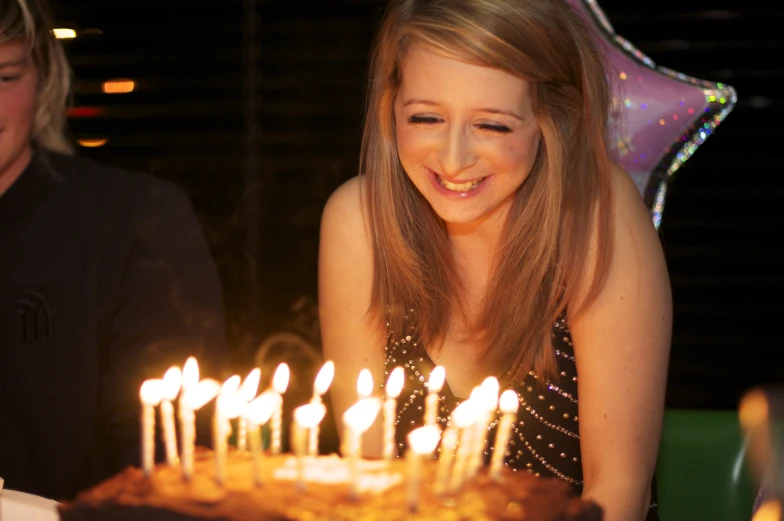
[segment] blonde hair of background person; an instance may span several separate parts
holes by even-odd
[[[663,252],[651,219],[630,177],[609,159],[606,129],[611,96],[601,55],[576,13],[564,0],[406,0],[391,2],[376,39],[369,76],[369,88],[359,177],[349,180],[332,195],[323,213],[320,252],[319,296],[324,352],[338,370],[332,392],[337,419],[355,398],[356,375],[363,368],[371,369],[376,383],[382,383],[387,328],[396,339],[401,336],[405,311],[413,307],[418,335],[433,361],[445,366],[450,388],[463,395],[490,373],[508,385],[533,369],[554,378],[555,360],[550,338],[552,323],[565,311],[573,339],[579,378],[580,439],[585,494],[606,506],[608,521],[645,518],[660,435],[671,330],[671,295]],[[497,187],[505,172],[495,171],[489,158],[512,154],[517,146],[534,146],[518,186],[503,196],[488,190],[471,200],[500,196],[474,222],[450,222],[441,215],[451,212],[424,183],[419,158],[409,154],[408,144],[418,140],[432,147],[427,166],[453,181],[491,177]],[[501,117],[481,110],[472,102],[483,96],[501,104],[504,100],[493,94],[505,84],[525,90],[522,129],[534,121],[539,134],[525,142],[511,134],[491,135],[478,122]],[[430,118],[433,131],[413,130],[407,117],[412,106]],[[366,445],[368,454],[380,455],[378,421]],[[472,89],[472,74],[493,80]],[[443,90],[435,93],[422,78],[428,74]],[[457,75],[440,78],[439,66]],[[426,91],[430,97],[423,104],[414,98]],[[406,77],[406,71],[416,70],[423,77]]]
[[[54,26],[53,16],[47,4],[38,0],[0,0],[0,44],[16,40],[23,40],[29,49],[37,77],[37,98],[31,138],[34,144],[53,151],[66,154],[74,152],[72,145],[65,133],[66,111],[70,95],[71,79],[71,70],[61,44],[51,33]]]

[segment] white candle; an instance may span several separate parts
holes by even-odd
[[[455,451],[458,441],[458,431],[454,426],[450,426],[445,431],[442,438],[436,478],[435,489],[436,494],[440,495],[446,492],[448,488],[450,475],[455,457]]]
[[[360,477],[359,464],[362,434],[370,427],[378,414],[381,407],[381,398],[373,397],[361,399],[347,410],[343,416],[343,420],[346,427],[345,435],[346,441],[344,445],[347,453],[345,456],[349,459],[349,463],[351,487],[351,494],[354,498],[358,497],[358,486]]]
[[[150,476],[154,466],[155,438],[155,414],[154,407],[160,403],[163,393],[163,381],[160,379],[154,379],[143,382],[139,393],[142,406],[141,421],[141,439],[142,467],[145,476]]]
[[[263,482],[262,471],[262,464],[263,452],[261,444],[261,425],[267,423],[278,405],[280,398],[278,394],[272,391],[266,391],[249,403],[245,411],[245,415],[251,427],[249,432],[250,444],[250,449],[252,457],[252,463],[253,481],[256,486],[260,486]]]
[[[271,445],[270,450],[273,455],[277,455],[281,453],[282,422],[282,394],[286,391],[289,382],[290,372],[288,365],[281,362],[274,373],[272,386],[274,391],[278,394],[281,399],[278,401],[276,409],[273,413],[271,423]]]
[[[305,433],[309,430],[316,428],[326,414],[326,407],[321,403],[310,403],[294,409],[294,451],[297,458],[297,486],[300,490],[304,490],[305,486],[305,468],[304,459],[306,454],[305,439]]]
[[[427,426],[432,425],[436,425],[440,399],[439,394],[442,388],[445,378],[445,368],[439,365],[434,368],[430,375],[428,382],[428,393],[426,397],[425,406],[424,424]]]
[[[386,399],[384,403],[383,451],[383,459],[390,460],[395,456],[395,424],[397,412],[397,399],[402,389],[404,383],[405,373],[403,367],[396,367],[390,374],[385,388],[386,394]]]
[[[167,370],[163,378],[163,398],[161,404],[161,418],[163,429],[163,433],[166,451],[166,457],[167,463],[171,466],[175,466],[179,461],[174,413],[174,409],[172,402],[179,394],[182,382],[182,373],[179,367],[173,366]]]
[[[253,368],[242,383],[239,391],[246,403],[250,403],[255,398],[257,393],[261,375],[261,370],[258,368]],[[248,422],[246,414],[239,415],[238,424],[237,447],[239,451],[245,452],[247,449],[248,434],[247,429]]]
[[[243,413],[246,403],[243,396],[239,391],[240,377],[235,375],[226,380],[222,386],[216,402],[213,428],[214,448],[216,467],[216,480],[219,485],[224,485],[226,472],[228,437],[230,433],[230,420],[239,416]]]
[[[181,445],[181,461],[184,480],[190,480],[193,472],[193,459],[195,439],[195,430],[194,426],[195,418],[194,410],[188,404],[188,396],[194,393],[199,383],[199,370],[197,360],[193,357],[189,357],[182,368],[181,383],[182,390],[179,400],[179,409]]]
[[[357,384],[357,392],[358,400],[362,400],[370,397],[372,394],[374,386],[372,375],[368,369],[362,369],[358,375]],[[360,436],[357,441],[358,444],[355,450],[361,458],[363,452],[362,445],[362,439]]]
[[[406,454],[407,501],[409,510],[413,512],[417,510],[418,506],[419,492],[421,477],[421,460],[423,456],[430,455],[435,449],[440,438],[440,429],[435,426],[426,426],[411,431],[408,435],[408,449]]]
[[[314,392],[311,401],[312,404],[322,404],[322,395],[326,393],[330,386],[334,377],[334,362],[328,360],[322,367],[317,375],[314,384]],[[309,429],[309,436],[308,449],[307,453],[312,456],[317,456],[319,451],[318,447],[319,439],[319,426],[317,423],[313,428]]]
[[[195,444],[195,412],[219,394],[221,387],[220,383],[210,378],[199,381],[197,386],[179,399],[185,402],[183,410],[186,415],[182,421],[184,427],[183,432],[183,436],[186,440],[181,457],[183,475],[186,480],[190,480],[193,473],[193,463]]]
[[[472,427],[476,421],[479,413],[479,405],[474,401],[468,399],[456,407],[453,411],[451,416],[452,420],[451,423],[459,431],[460,435],[459,443],[452,472],[449,483],[449,491],[453,492],[461,487],[465,476],[466,467],[471,453],[472,441]]]
[[[478,471],[484,463],[484,453],[486,444],[489,425],[495,415],[498,404],[499,381],[492,376],[485,379],[482,383],[476,390],[477,393],[476,398],[480,408],[479,418],[474,426],[474,431],[472,436],[474,445],[472,449],[471,459],[467,469],[469,478],[475,477]]]
[[[500,478],[508,443],[511,436],[512,428],[517,419],[517,413],[519,405],[519,398],[517,394],[514,390],[509,389],[503,392],[500,398],[499,405],[502,415],[497,430],[493,453],[490,466],[490,475],[492,479],[499,480]]]

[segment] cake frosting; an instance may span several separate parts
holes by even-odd
[[[296,458],[287,455],[262,458],[261,484],[255,485],[252,461],[249,455],[236,451],[228,455],[225,481],[222,486],[215,481],[214,458],[210,450],[197,454],[192,480],[184,480],[179,466],[157,465],[149,478],[138,468],[129,468],[59,507],[61,521],[115,520],[120,521],[175,521],[216,519],[230,521],[244,521],[397,520],[412,519],[445,520],[602,521],[602,512],[598,505],[574,496],[570,486],[557,478],[538,478],[526,473],[505,471],[499,481],[491,480],[483,470],[453,495],[437,495],[433,489],[436,473],[436,461],[422,465],[420,493],[416,511],[409,510],[403,460],[383,461],[360,460],[360,476],[355,489],[359,494],[352,495],[347,460],[336,456],[306,457],[304,479],[300,479]]]

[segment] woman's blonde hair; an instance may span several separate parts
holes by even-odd
[[[393,106],[401,81],[401,63],[410,44],[416,43],[442,55],[478,65],[500,69],[532,83],[533,112],[541,129],[541,139],[532,171],[515,196],[504,227],[483,306],[469,326],[484,349],[481,368],[508,382],[519,381],[531,370],[556,378],[556,363],[552,340],[552,325],[564,313],[584,277],[593,277],[584,304],[595,298],[605,281],[612,249],[611,226],[611,164],[605,134],[611,98],[602,56],[578,14],[565,0],[394,0],[389,4],[375,41],[370,70],[360,172],[367,176],[367,204],[374,245],[374,274],[370,316],[376,320],[389,320],[391,332],[398,337],[412,334],[404,329],[404,315],[412,315],[421,341],[437,349],[444,338],[453,314],[463,312],[459,297],[462,286],[456,273],[445,225],[415,188],[400,165],[396,147]],[[596,264],[584,266],[594,244]]]
[[[37,75],[37,103],[31,139],[34,145],[60,153],[73,153],[73,147],[65,133],[68,103],[70,98],[71,70],[61,44],[53,35],[54,22],[51,10],[44,0],[0,0],[0,43],[16,40],[22,40],[28,45]]]

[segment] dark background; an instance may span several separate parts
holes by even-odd
[[[369,0],[166,0],[131,2],[99,0],[68,0],[56,4],[59,24],[77,29],[80,37],[65,42],[75,73],[75,110],[69,122],[76,139],[108,138],[101,148],[81,148],[79,153],[116,165],[146,170],[179,184],[191,195],[211,245],[223,279],[231,345],[239,368],[252,366],[258,344],[274,331],[293,331],[318,348],[319,342],[315,312],[319,220],[326,198],[340,183],[356,174],[369,46],[383,3]],[[678,173],[670,188],[660,231],[673,285],[675,315],[668,399],[669,407],[735,408],[742,393],[753,385],[781,380],[784,372],[779,357],[784,342],[781,327],[784,250],[782,119],[784,108],[781,28],[784,10],[764,7],[762,1],[695,0],[691,2],[606,0],[600,3],[618,34],[630,40],[658,64],[698,78],[728,83],[738,90],[738,106]],[[135,92],[122,95],[101,94],[103,80],[128,77],[138,82]],[[85,107],[103,110],[101,117],[85,116]]]

